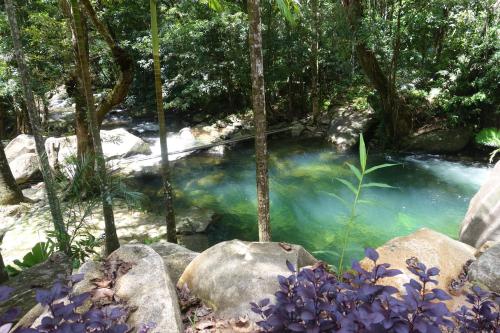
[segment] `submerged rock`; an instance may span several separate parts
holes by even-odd
[[[485,242],[490,241],[496,242],[500,241],[500,162],[497,162],[487,179],[471,200],[465,217],[461,224],[460,235],[460,241],[461,241],[478,248],[482,246]]]
[[[161,241],[150,245],[150,247],[158,253],[162,257],[165,267],[165,268],[173,282],[176,283],[190,262],[194,260],[199,254],[199,253],[190,250],[180,245],[163,241]]]
[[[449,237],[429,229],[423,228],[407,236],[394,238],[380,247],[376,249],[380,256],[377,263],[387,263],[391,265],[390,269],[399,269],[404,273],[393,277],[381,279],[379,283],[396,287],[401,292],[405,291],[404,284],[409,283],[411,279],[418,279],[407,268],[406,260],[415,257],[428,268],[435,267],[440,268],[440,274],[434,278],[438,281],[437,287],[446,291],[453,279],[457,279],[462,270],[465,263],[469,260],[474,259],[475,248],[455,240]],[[371,269],[373,265],[372,261],[365,258],[361,262],[361,266],[366,269]],[[454,302],[448,302],[449,310],[455,310],[457,306]]]
[[[290,261],[296,268],[314,264],[317,260],[301,246],[276,243],[247,242],[235,240],[220,243],[208,249],[195,258],[187,267],[177,283],[181,288],[185,283],[193,294],[197,296],[216,312],[218,316],[227,319],[248,315],[251,320],[259,320],[258,316],[251,312],[249,302],[254,302],[266,298],[274,299],[274,294],[279,288],[277,276],[290,274],[286,264],[286,260]]]
[[[498,242],[485,251],[476,261],[472,263],[469,269],[469,279],[473,282],[477,282],[481,285],[485,286],[493,292],[500,293],[500,242]]]
[[[472,137],[472,130],[469,128],[464,128],[444,129],[440,128],[422,133],[415,133],[403,141],[403,147],[409,151],[420,151],[432,153],[454,153],[460,151],[468,144]]]
[[[370,106],[363,110],[359,110],[352,107],[339,107],[336,111],[334,116],[330,124],[327,135],[328,140],[334,145],[339,152],[344,152],[349,150],[355,146],[359,139],[359,134],[366,132],[373,123],[375,112]]]
[[[176,224],[176,229],[178,234],[187,234],[200,233],[205,231],[212,222],[215,214],[212,210],[205,208],[195,207],[191,207],[186,211],[182,211],[178,213]]]

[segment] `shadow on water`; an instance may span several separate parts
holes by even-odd
[[[346,254],[351,259],[359,258],[367,246],[376,247],[394,237],[408,234],[422,227],[427,227],[456,238],[461,220],[465,213],[470,199],[485,179],[488,169],[485,165],[446,161],[436,156],[420,155],[373,155],[369,156],[369,165],[394,162],[400,165],[369,175],[367,182],[383,182],[396,187],[395,189],[366,189],[363,196],[375,204],[361,206]],[[344,162],[358,163],[356,154],[337,154],[327,144],[314,140],[299,141],[275,140],[269,144],[271,213],[273,240],[300,244],[320,258],[333,264],[337,263],[347,210],[340,202],[328,193],[335,193],[350,201],[352,194],[337,181],[335,177],[351,177]],[[208,229],[209,244],[233,238],[248,240],[257,240],[255,175],[253,144],[249,142],[228,151],[224,157],[212,157],[201,154],[194,155],[176,163],[173,171],[177,208],[196,206],[211,208],[218,214],[217,222]],[[155,186],[159,187],[159,181],[155,180]]]

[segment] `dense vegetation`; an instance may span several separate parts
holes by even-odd
[[[352,144],[359,141],[359,166],[345,162],[354,179],[336,178],[353,197],[352,203],[332,192],[350,211],[346,221],[337,267],[331,269],[322,263],[297,273],[290,263],[291,277],[279,276],[280,290],[276,294],[276,305],[264,300],[251,306],[263,319],[259,324],[263,331],[284,332],[437,332],[444,330],[466,332],[497,332],[499,326],[498,299],[476,287],[466,297],[471,307],[452,314],[443,303],[451,298],[445,291],[431,287],[440,269],[427,267],[414,257],[407,261],[409,271],[419,277],[405,285],[406,294],[396,298],[397,288],[378,284],[379,280],[402,273],[377,262],[379,254],[370,248],[365,253],[375,267],[369,272],[356,263],[348,270],[344,259],[358,214],[357,205],[370,203],[362,198],[365,188],[391,188],[383,182],[365,182],[367,174],[396,164],[388,163],[368,167],[364,134],[377,148],[398,150],[419,134],[435,131],[466,133],[464,144],[456,152],[473,142],[487,147],[491,162],[499,155],[500,97],[499,1],[492,0],[437,0],[429,3],[411,0],[244,0],[150,0],[149,4],[138,1],[86,0],[38,0],[26,1],[0,0],[0,140],[8,140],[20,134],[32,134],[40,176],[44,182],[53,230],[23,258],[6,267],[0,253],[0,283],[47,259],[57,249],[69,256],[75,269],[94,254],[100,245],[108,255],[120,247],[113,206],[118,196],[128,203],[141,200],[141,194],[130,190],[109,170],[101,138],[103,125],[113,111],[124,110],[130,121],[151,120],[158,123],[161,157],[158,162],[167,241],[177,243],[176,219],[166,131],[184,125],[216,123],[230,114],[253,114],[252,135],[255,139],[257,225],[261,242],[271,241],[270,202],[267,139],[268,125],[300,126],[312,133],[323,125],[322,136],[331,130],[333,117],[341,107],[357,114],[373,109],[375,116],[369,127],[351,127]],[[84,314],[76,310],[96,294],[71,295],[72,280],[69,286],[58,281],[51,290],[37,292],[37,302],[49,308],[51,317],[44,317],[39,326],[18,332],[126,332],[128,312],[120,307],[94,305]],[[28,202],[15,180],[3,145],[0,141],[0,205]],[[75,134],[74,155],[66,159],[63,166],[49,163],[45,137]],[[49,122],[49,99],[62,88],[70,99],[71,115],[62,126]],[[98,205],[102,207],[104,237],[98,238],[85,229],[85,220]],[[16,314],[12,309],[0,318],[0,332],[8,332]],[[6,300],[11,289],[0,286],[0,301]],[[116,264],[109,269],[110,284],[116,283]],[[453,144],[457,135],[442,136]]]
[[[313,83],[317,78],[320,110],[328,110],[333,104],[369,97],[372,105],[382,109],[386,92],[381,90],[383,85],[391,86],[409,109],[412,127],[416,129],[437,118],[445,120],[449,126],[468,126],[492,124],[492,119],[498,123],[499,70],[498,33],[498,10],[492,1],[441,0],[428,3],[409,1],[362,1],[363,12],[354,18],[356,1],[323,1],[302,1],[286,20],[280,13],[280,2],[266,1],[262,2],[262,25],[266,87],[266,99],[269,119],[291,119],[311,112],[314,92]],[[247,47],[247,18],[245,2],[239,1],[222,1],[223,11],[211,11],[203,1],[165,1],[160,4],[159,25],[166,109],[185,119],[202,119],[250,109],[250,69]],[[32,1],[18,3],[26,54],[33,76],[36,95],[44,100],[48,92],[58,85],[72,82],[73,63],[70,31],[57,1]],[[153,66],[150,55],[149,11],[146,4],[135,2],[100,1],[94,5],[98,16],[108,27],[116,41],[133,59],[134,79],[123,104],[136,116],[154,117]],[[12,56],[12,46],[5,16],[0,14],[0,54],[0,97],[4,118],[2,128],[11,136],[23,128],[21,89]],[[98,90],[112,89],[119,70],[102,38],[93,26],[87,24],[93,79]],[[358,61],[360,45],[373,53],[380,71],[371,73]],[[319,46],[317,54],[313,52],[316,41]],[[315,73],[315,60],[320,65]]]

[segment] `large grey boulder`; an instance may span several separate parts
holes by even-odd
[[[117,159],[140,154],[150,154],[151,150],[148,143],[136,136],[121,128],[110,130],[100,130],[104,158],[109,159]],[[47,139],[45,145],[49,162],[52,168],[56,169],[65,165],[68,158],[77,154],[77,139],[75,135],[70,136],[56,138],[52,137]]]
[[[130,327],[139,327],[143,324],[154,323],[156,326],[152,333],[178,333],[183,332],[183,328],[177,296],[175,287],[165,269],[163,261],[160,255],[147,245],[137,244],[131,244],[122,246],[108,257],[108,260],[119,259],[133,264],[132,269],[118,279],[115,285],[115,292],[118,297],[127,301],[128,306],[138,308],[130,316],[127,323]]]
[[[352,107],[339,107],[335,112],[334,116],[330,124],[327,135],[328,141],[332,143],[339,152],[344,152],[349,150],[355,146],[359,139],[359,134],[366,132],[373,123],[375,112],[370,106],[363,110],[359,110]]]
[[[454,153],[463,149],[470,141],[472,137],[472,130],[469,128],[458,128],[450,129],[441,128],[420,133],[415,133],[404,140],[402,146],[409,151],[419,151],[433,153]]]
[[[460,240],[477,248],[481,247],[485,242],[490,241],[496,242],[500,240],[500,162],[497,163],[480,189],[471,200],[465,217],[461,224],[460,235]]]
[[[279,288],[277,276],[290,274],[286,264],[286,260],[290,261],[296,268],[314,264],[317,260],[301,246],[275,243],[246,242],[238,240],[233,240],[220,243],[204,251],[189,264],[180,278],[177,287],[182,287],[185,283],[193,294],[200,298],[206,305],[214,309],[217,315],[225,319],[237,318],[248,315],[251,320],[259,320],[258,316],[251,312],[249,302],[254,302],[266,298],[274,299],[274,294]]]
[[[35,141],[33,135],[20,134],[11,141],[5,146],[5,153],[7,158],[9,162],[24,154],[31,153],[36,153]]]
[[[41,177],[40,166],[37,153],[25,153],[12,160],[9,164],[10,168],[15,179],[18,184],[22,184],[27,182]]]
[[[478,282],[483,285],[487,287],[492,291],[500,294],[500,242],[498,242],[483,253],[476,261],[472,263],[469,269],[469,279],[474,282]]]
[[[150,245],[150,247],[158,253],[162,257],[165,267],[165,269],[168,273],[172,281],[172,282],[176,283],[184,271],[187,266],[200,254],[190,250],[180,245],[163,241],[161,241]]]

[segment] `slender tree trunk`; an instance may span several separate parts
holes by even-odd
[[[175,217],[173,205],[173,191],[171,183],[170,168],[168,157],[167,135],[165,117],[163,106],[162,90],[161,73],[159,53],[159,42],[157,20],[157,5],[156,0],[150,0],[151,27],[154,70],[156,106],[160,130],[160,140],[162,163],[161,169],[162,173],[163,192],[165,204],[167,233],[167,241],[175,243],[177,242]]]
[[[311,49],[311,68],[312,74],[311,85],[311,93],[312,113],[313,119],[316,123],[320,111],[319,104],[319,61],[318,57],[319,49],[319,21],[318,0],[311,0],[311,9],[313,17],[313,35]]]
[[[54,179],[49,164],[44,144],[44,139],[41,134],[39,119],[36,109],[34,97],[29,74],[22,48],[20,34],[17,22],[15,11],[12,0],[5,0],[5,7],[11,30],[14,47],[15,56],[17,60],[19,72],[25,96],[27,109],[32,131],[35,141],[36,148],[40,163],[41,170],[45,184],[48,199],[53,222],[57,235],[60,249],[69,254],[68,240],[69,238],[67,234],[62,216],[59,199],[56,192]]]
[[[96,110],[98,125],[100,127],[107,113],[115,106],[121,103],[125,98],[128,93],[131,84],[133,80],[133,74],[134,64],[130,55],[119,45],[106,25],[98,17],[90,1],[88,0],[81,0],[82,3],[90,19],[95,27],[110,49],[113,60],[120,72],[119,76],[111,92],[105,96],[99,105]]]
[[[7,282],[9,278],[8,274],[6,270],[5,265],[4,263],[2,254],[0,252],[0,284]]]
[[[24,198],[22,193],[13,176],[7,160],[2,142],[0,140],[0,205],[11,204],[16,204],[22,202]]]
[[[105,223],[105,230],[106,240],[105,244],[107,255],[120,247],[116,231],[112,203],[112,198],[110,194],[108,181],[107,179],[105,162],[103,154],[99,128],[95,108],[88,60],[85,55],[85,43],[82,29],[81,28],[81,15],[80,8],[78,4],[78,0],[71,0],[71,6],[72,14],[78,45],[78,52],[81,70],[82,86],[84,91],[87,109],[87,117],[92,136],[96,160],[97,176],[99,181],[102,200],[103,211],[103,215]]]
[[[259,241],[267,242],[271,240],[271,232],[269,206],[268,160],[266,131],[267,125],[265,104],[265,93],[264,70],[262,48],[262,38],[260,8],[260,0],[247,0],[249,20],[249,38],[251,69],[252,91],[252,105],[253,109],[256,135],[255,138],[256,174],[257,190],[258,214]]]
[[[72,35],[72,45],[74,58],[75,70],[71,75],[70,81],[66,84],[68,93],[68,96],[74,97],[75,105],[75,133],[77,140],[77,156],[81,159],[85,157],[94,155],[92,140],[87,119],[87,113],[85,105],[85,96],[81,76],[82,71],[78,53],[78,40],[77,40],[75,23],[71,17],[71,11],[70,4],[65,0],[60,0],[60,6],[63,13],[67,19],[67,23]],[[88,27],[83,19],[79,22],[84,41],[83,45],[85,46],[84,52],[87,62],[89,58],[88,35]]]
[[[342,0],[342,4],[346,12],[350,27],[356,38],[355,49],[359,64],[370,82],[379,94],[381,99],[384,113],[384,120],[387,136],[391,138],[396,145],[399,143],[398,139],[407,135],[410,130],[410,122],[405,107],[397,91],[390,88],[392,84],[390,74],[387,76],[382,69],[374,52],[360,39],[358,39],[356,35],[363,16],[363,8],[360,0]]]

